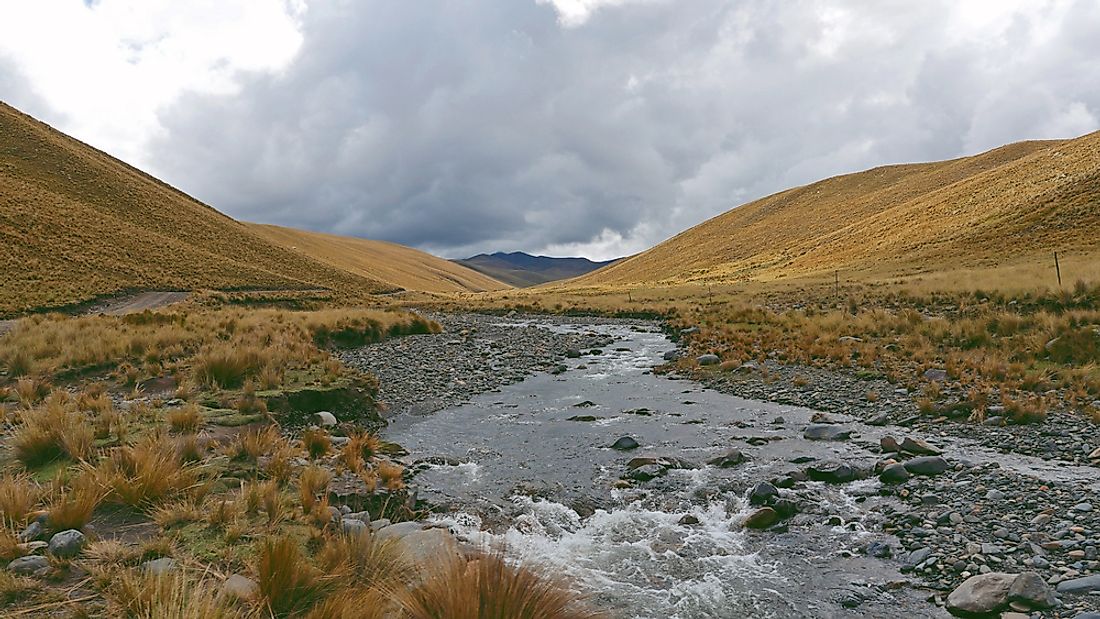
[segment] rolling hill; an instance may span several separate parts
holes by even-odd
[[[542,256],[535,256],[522,252],[514,252],[508,253],[499,252],[491,254],[480,254],[467,259],[455,260],[455,262],[517,287],[525,287],[580,276],[611,264],[616,261],[597,262],[577,257],[562,258]]]
[[[1018,142],[974,156],[940,162],[887,166],[836,177],[784,191],[730,210],[641,253],[569,283],[573,286],[669,285],[688,282],[760,281],[828,275],[834,271],[883,277],[942,272],[963,268],[992,268],[1016,260],[1041,256],[1047,261],[1054,250],[1090,255],[1100,251],[1100,135],[1099,131],[1073,140]]]
[[[403,289],[442,289],[462,286],[462,278],[447,274],[457,266],[411,249],[391,252],[394,261],[410,261],[402,273],[412,273],[427,263],[438,265],[433,273],[407,278],[391,267],[385,280],[369,276],[363,268],[347,269],[283,245],[154,178],[0,102],[0,245],[0,316],[42,308],[66,306],[125,291],[143,290],[242,289],[328,289],[351,295],[391,292]],[[488,285],[471,273],[467,277],[480,290]]]
[[[247,224],[253,232],[273,242],[350,273],[406,289],[430,292],[481,292],[508,289],[508,285],[472,269],[399,244],[319,233],[263,224]]]

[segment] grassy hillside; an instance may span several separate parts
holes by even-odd
[[[282,246],[291,248],[309,257],[357,275],[406,289],[430,292],[480,292],[507,289],[509,286],[488,276],[463,266],[402,245],[387,242],[331,235],[268,225],[248,224],[249,228],[258,235]]]
[[[833,178],[779,193],[734,209],[682,233],[649,250],[570,283],[575,286],[611,286],[697,282],[761,282],[828,274],[840,269],[845,277],[889,277],[932,274],[960,269],[988,269],[1033,258],[1048,260],[1053,250],[1090,256],[1100,250],[1100,132],[1072,140],[1016,143],[971,157],[941,162],[888,166]]]
[[[368,293],[384,291],[394,286],[338,270],[263,239],[241,224],[165,184],[6,105],[0,104],[0,242],[5,247],[0,260],[0,314],[47,306],[61,306],[128,289],[261,288],[329,288]]]
[[[481,254],[455,262],[517,287],[532,286],[548,282],[576,277],[594,271],[615,261],[594,262],[585,258],[571,257],[564,258],[541,256],[535,256],[521,252],[504,253],[500,252],[492,254]]]

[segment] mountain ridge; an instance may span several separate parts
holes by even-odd
[[[517,287],[527,287],[580,276],[614,263],[616,260],[598,262],[582,257],[554,257],[518,252],[496,252],[489,254],[482,253],[465,259],[453,260],[457,263]]]

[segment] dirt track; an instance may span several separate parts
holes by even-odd
[[[181,302],[187,299],[190,294],[189,292],[152,292],[140,293],[110,300],[94,308],[88,313],[93,314],[122,315],[159,308]]]

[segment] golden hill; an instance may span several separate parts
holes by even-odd
[[[393,276],[384,281],[367,275],[364,268],[348,270],[284,246],[158,180],[0,102],[0,282],[0,316],[45,307],[65,306],[124,291],[159,289],[327,289],[351,296],[407,289],[437,290],[454,284],[454,277],[418,274],[416,278]],[[414,261],[408,252],[399,253],[414,271],[415,265],[433,262],[420,253]],[[479,278],[473,280],[478,288],[488,286]]]
[[[298,251],[312,258],[357,275],[411,290],[442,293],[457,292],[481,292],[507,289],[511,287],[488,276],[450,261],[398,244],[380,241],[338,236],[263,224],[247,224],[253,232],[271,241]]]
[[[831,274],[836,269],[851,274],[885,277],[941,272],[964,268],[992,268],[1014,261],[1041,256],[1048,261],[1053,250],[1090,254],[1100,251],[1100,135],[1100,131],[1073,140],[1020,142],[977,155],[943,162],[888,166],[837,177],[778,193],[733,209],[684,232],[644,252],[569,283],[570,287],[598,286],[663,285],[690,282],[758,282]]]

